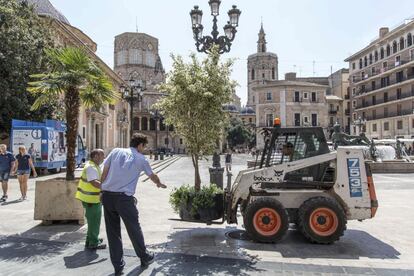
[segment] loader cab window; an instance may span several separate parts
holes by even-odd
[[[322,132],[322,135],[317,135],[319,134],[311,131],[300,131],[296,132],[287,132],[280,135],[277,138],[270,154],[269,159],[269,166],[294,161],[319,155],[330,152],[329,151],[326,140]],[[325,147],[321,146],[325,144]]]

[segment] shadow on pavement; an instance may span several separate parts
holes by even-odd
[[[22,203],[23,201],[18,199],[17,200],[9,201],[8,201],[1,203],[1,206],[9,205],[11,204]]]
[[[226,237],[226,233],[237,228],[229,227],[224,228],[204,227],[200,228],[175,228],[175,232],[169,235],[169,241],[165,243],[148,246],[151,248],[172,250],[176,252],[199,255],[216,256],[219,254],[224,257],[251,259],[257,257],[246,255],[244,248],[250,251],[263,251],[274,252],[275,256],[279,256],[291,258],[305,258],[348,259],[358,259],[362,257],[382,259],[398,259],[401,254],[395,248],[363,231],[350,229],[345,231],[345,235],[338,241],[330,245],[321,245],[309,243],[298,230],[290,230],[282,241],[272,244],[257,243],[250,240],[239,240]]]
[[[69,269],[84,267],[86,266],[98,264],[107,260],[107,258],[103,258],[99,260],[97,260],[99,257],[99,253],[98,255],[96,251],[90,250],[83,250],[85,251],[80,251],[71,256],[64,257],[65,267]]]
[[[46,226],[38,225],[19,235],[5,236],[0,236],[0,260],[22,262],[31,263],[40,262],[63,253],[63,251],[69,247],[71,243],[78,241],[85,235],[76,231],[82,226],[76,225],[58,225]]]
[[[245,276],[250,275],[253,273],[259,273],[265,271],[255,267],[255,261],[251,261],[238,259],[225,258],[205,256],[191,255],[175,253],[158,253],[156,256],[155,264],[150,265],[147,269],[143,269],[139,266],[127,274],[129,276],[134,276],[139,275],[145,271],[147,275],[215,275],[219,274],[224,275],[238,275]]]
[[[273,245],[264,245],[260,249],[272,250],[280,253],[283,257],[298,258],[311,258],[354,259],[358,259],[361,257],[366,257],[376,259],[398,259],[401,254],[392,246],[380,240],[366,232],[360,230],[348,229],[340,239],[340,240],[330,245],[322,245],[309,243],[299,231],[293,230],[289,231],[284,240],[277,244]],[[253,249],[252,242],[250,242],[246,248]]]

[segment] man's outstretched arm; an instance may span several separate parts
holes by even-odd
[[[154,173],[149,176],[149,177],[153,183],[154,182],[157,186],[159,188],[164,188],[168,187],[164,184],[162,184],[159,178],[156,174],[155,175]]]

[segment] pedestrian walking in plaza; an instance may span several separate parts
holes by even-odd
[[[227,172],[231,171],[232,157],[232,152],[229,148],[225,156],[225,162],[226,170]]]
[[[20,201],[26,200],[27,198],[28,180],[30,176],[30,171],[32,170],[34,178],[38,176],[37,175],[31,156],[27,153],[26,148],[26,147],[22,145],[18,147],[19,153],[15,156],[16,160],[15,170],[14,172],[17,176],[20,187],[21,195]]]
[[[139,221],[139,214],[136,206],[136,200],[134,196],[140,173],[143,172],[155,183],[158,188],[166,188],[166,185],[162,184],[157,175],[153,173],[148,161],[143,154],[145,147],[148,143],[147,137],[141,134],[133,134],[130,144],[130,148],[126,149],[118,148],[113,149],[109,156],[105,159],[102,180],[102,200],[111,261],[115,270],[115,275],[121,275],[125,264],[123,257],[123,247],[122,243],[120,218],[124,223],[135,251],[141,262],[141,267],[145,268],[154,261],[154,254],[147,251],[141,227]]]
[[[99,237],[100,228],[102,212],[102,207],[100,198],[101,186],[101,181],[102,171],[100,167],[104,159],[104,151],[101,149],[96,149],[91,152],[90,157],[91,160],[88,161],[83,169],[76,193],[76,198],[80,200],[85,210],[85,215],[87,222],[87,233],[85,245],[85,248],[94,250],[99,249],[104,249],[107,247]]]
[[[7,146],[4,144],[0,144],[0,182],[2,183],[2,187],[3,195],[0,200],[0,202],[4,202],[7,201],[8,197],[7,193],[8,191],[8,181],[10,176],[13,172],[15,168],[15,159],[12,153],[7,151]]]

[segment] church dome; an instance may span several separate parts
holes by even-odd
[[[237,112],[237,108],[236,105],[232,104],[225,104],[227,105],[223,105],[223,109],[226,111],[233,112]]]
[[[25,2],[29,4],[29,5],[33,5],[36,12],[39,16],[46,16],[57,20],[66,24],[70,25],[70,24],[66,17],[53,6],[49,1],[50,0],[22,0],[19,2]]]
[[[256,114],[255,113],[255,112],[252,107],[243,107],[240,112],[240,114],[247,115],[251,114],[252,115]]]

